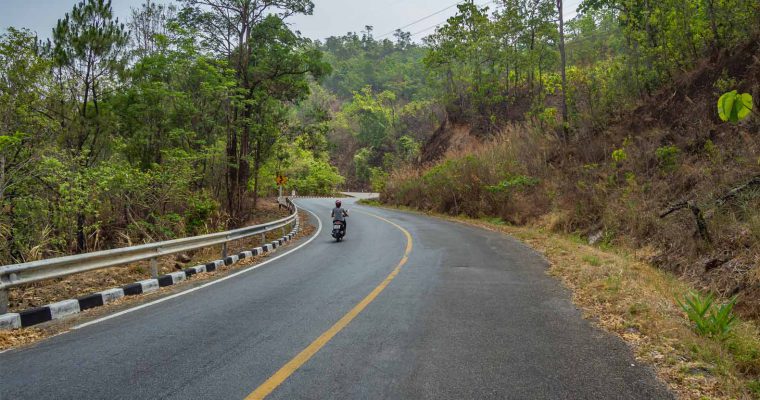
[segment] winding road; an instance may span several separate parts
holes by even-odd
[[[526,246],[500,234],[424,216],[355,205],[349,200],[345,201],[351,212],[346,240],[337,244],[330,238],[330,199],[302,199],[297,202],[322,229],[316,236],[283,249],[284,255],[257,268],[182,295],[83,326],[30,347],[0,354],[0,399],[338,399],[664,399],[673,397],[648,367],[637,364],[624,342],[592,326],[571,303],[568,291],[546,273],[546,261]]]

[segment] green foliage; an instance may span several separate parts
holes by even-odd
[[[261,175],[267,184],[260,187],[260,194],[264,195],[277,193],[276,176],[281,174],[288,177],[288,182],[284,189],[286,195],[294,190],[300,195],[333,195],[345,180],[339,173],[335,167],[329,164],[326,154],[315,153],[309,149],[312,143],[310,136],[300,136],[292,143],[280,143],[277,151],[278,155],[261,168]]]
[[[398,141],[399,147],[399,152],[402,158],[407,162],[413,162],[419,156],[421,149],[421,144],[411,137],[406,135],[400,137]]]
[[[597,267],[601,265],[601,261],[598,257],[590,255],[586,255],[582,258],[584,262],[585,262],[592,266]]]
[[[628,157],[627,152],[622,147],[621,149],[617,149],[613,151],[612,155],[612,159],[617,163],[620,164],[626,161]]]
[[[269,182],[275,171],[275,151],[288,144],[294,159],[288,165],[291,182],[302,191],[329,195],[344,179],[328,162],[325,121],[329,120],[330,103],[310,108],[302,124],[295,117],[300,105],[330,68],[315,44],[289,29],[284,16],[312,12],[312,1],[250,2],[219,0],[226,10],[209,8],[194,0],[185,1],[179,6],[148,3],[133,11],[129,31],[115,17],[109,0],[82,0],[57,22],[49,43],[40,43],[31,32],[11,28],[0,36],[0,265],[59,255],[210,232],[246,223],[248,196],[273,193],[271,186],[258,184],[262,178]]]
[[[516,175],[518,176],[513,176],[499,182],[499,184],[495,185],[486,186],[486,190],[487,190],[493,193],[497,193],[508,192],[512,190],[518,190],[524,188],[536,186],[540,183],[540,180],[536,178],[522,175]]]
[[[365,147],[356,152],[353,159],[355,167],[355,174],[359,181],[364,182],[369,182],[371,175],[371,169],[370,160],[372,157],[372,150]]]
[[[373,148],[378,148],[384,145],[388,139],[394,124],[396,123],[392,105],[395,100],[395,96],[392,92],[386,91],[375,95],[370,87],[364,87],[361,92],[355,92],[353,101],[346,106],[346,112],[355,117],[358,123],[358,128],[356,132],[358,141],[361,145]]]
[[[760,381],[756,380],[754,380],[749,383],[748,387],[753,394],[757,396],[760,396]]]
[[[205,233],[210,231],[207,226],[207,224],[214,212],[218,211],[219,207],[218,202],[212,198],[208,192],[195,192],[188,198],[188,207],[184,214],[184,221],[187,235],[196,235],[201,233]]]
[[[735,79],[728,77],[728,73],[725,69],[722,73],[721,77],[718,78],[715,83],[714,86],[718,91],[723,93],[731,91],[731,88],[735,87],[739,84]]]
[[[370,168],[370,185],[371,189],[375,192],[380,192],[384,191],[386,182],[388,178],[389,174],[381,168],[373,167],[375,168]]]
[[[699,334],[712,337],[724,338],[730,334],[732,328],[736,321],[736,317],[733,314],[733,308],[737,302],[736,296],[720,306],[715,305],[715,299],[714,295],[710,294],[703,296],[696,292],[692,292],[684,296],[683,300],[678,300],[678,304],[685,312]]]
[[[737,123],[749,116],[753,109],[753,98],[749,93],[740,94],[735,90],[724,94],[718,99],[718,110],[720,119],[726,122]]]
[[[672,145],[667,146],[659,147],[655,152],[656,157],[661,168],[666,171],[671,171],[675,169],[678,165],[678,157],[681,152],[679,148]]]

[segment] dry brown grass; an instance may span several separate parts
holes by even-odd
[[[682,399],[752,399],[760,393],[753,393],[750,388],[758,377],[756,369],[760,366],[760,360],[755,353],[760,347],[760,332],[752,322],[743,322],[738,325],[732,339],[726,342],[698,336],[675,301],[691,290],[689,286],[676,278],[623,252],[599,249],[562,236],[535,229],[500,226],[496,229],[519,238],[546,255],[551,264],[550,273],[558,278],[573,291],[573,301],[583,308],[586,316],[603,328],[618,335],[630,344],[638,360],[654,365],[660,378]],[[483,227],[483,222],[467,221]],[[744,348],[731,350],[739,343]],[[748,364],[746,357],[753,358]]]
[[[583,138],[565,144],[526,123],[510,125],[498,136],[477,146],[450,152],[445,159],[427,166],[407,166],[392,173],[382,194],[384,203],[453,215],[463,215],[474,218],[496,217],[513,224],[535,226],[551,218],[552,231],[587,234],[602,230],[604,245],[616,244],[634,248],[650,248],[654,265],[675,274],[699,288],[708,289],[726,297],[741,293],[739,310],[745,317],[760,318],[760,280],[757,266],[760,253],[760,188],[750,189],[723,205],[715,201],[730,189],[760,174],[760,136],[748,133],[760,125],[758,121],[741,127],[716,126],[714,132],[682,137],[671,129],[655,127],[632,136],[621,128],[613,128],[605,135]],[[695,218],[689,210],[682,210],[661,219],[658,215],[671,204],[692,199],[703,211],[711,241],[706,241],[697,234]],[[657,150],[668,145],[678,149],[670,166],[657,156]],[[615,149],[623,149],[628,157],[618,163],[610,157]]]

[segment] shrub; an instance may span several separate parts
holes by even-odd
[[[662,169],[666,171],[672,171],[677,167],[677,163],[678,157],[680,153],[680,149],[675,146],[670,145],[658,148],[655,153],[659,164]]]
[[[386,181],[388,180],[389,174],[381,168],[373,167],[370,170],[370,184],[373,191],[377,192],[381,192],[385,190]]]
[[[712,293],[702,297],[699,293],[691,292],[685,295],[683,301],[678,300],[679,306],[687,313],[688,317],[694,324],[695,329],[699,334],[704,336],[724,338],[730,333],[732,328],[736,321],[733,311],[737,298],[733,298],[726,303],[719,306],[715,305],[715,298]]]
[[[206,224],[211,217],[213,212],[219,208],[218,204],[209,193],[203,192],[199,192],[197,193],[193,193],[188,199],[188,207],[184,214],[185,226],[188,235],[194,235],[206,232]]]
[[[496,185],[489,185],[485,189],[493,193],[498,193],[507,192],[512,189],[518,189],[522,188],[535,186],[539,184],[541,180],[528,176],[519,175],[508,178],[502,181]]]
[[[627,154],[625,150],[621,148],[621,149],[614,150],[612,154],[612,158],[615,162],[619,164],[627,160]]]

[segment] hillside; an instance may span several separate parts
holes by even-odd
[[[760,316],[760,293],[756,268],[760,251],[760,209],[758,177],[760,173],[760,142],[757,122],[749,122],[736,126],[719,121],[715,105],[721,80],[734,80],[741,90],[757,94],[760,87],[760,69],[758,41],[752,42],[731,52],[722,52],[700,62],[698,66],[644,101],[632,111],[619,115],[610,126],[590,137],[578,137],[565,144],[532,123],[510,123],[495,137],[484,140],[470,134],[467,125],[444,123],[423,149],[422,160],[435,160],[422,169],[415,167],[396,172],[386,187],[383,198],[388,203],[474,217],[495,216],[511,223],[544,226],[558,231],[581,234],[603,244],[615,243],[650,249],[651,261],[705,289],[713,290],[727,297],[740,295],[740,308],[743,314],[756,318]],[[674,205],[692,200],[706,220],[706,237],[701,236],[693,212],[685,209],[660,217]],[[612,159],[615,150],[623,150],[619,160]]]

